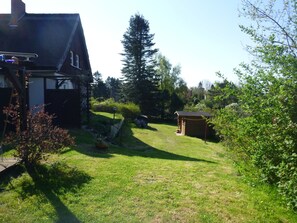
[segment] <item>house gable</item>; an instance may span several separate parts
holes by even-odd
[[[10,16],[0,16],[0,47],[1,51],[22,52],[34,53],[38,54],[38,58],[35,60],[36,66],[55,67],[57,71],[65,52],[65,48],[67,47],[70,40],[76,23],[79,18],[79,14],[25,14],[18,22],[18,26],[12,28],[9,26]]]
[[[74,29],[68,44],[67,48],[65,48],[65,51],[63,57],[60,62],[58,69],[61,73],[65,73],[78,74],[82,73],[82,71],[89,71],[87,73],[91,79],[91,67],[90,65],[88,52],[82,27],[80,19],[78,19],[77,23]]]
[[[3,66],[6,66],[7,58],[5,53],[11,53],[10,58],[21,54],[15,52],[33,53],[39,56],[34,59],[34,65],[26,66],[26,70],[30,75],[28,87],[28,97],[23,107],[27,106],[30,107],[43,104],[56,106],[46,106],[45,109],[57,115],[61,124],[67,124],[67,118],[70,113],[76,116],[71,118],[72,123],[80,124],[81,117],[80,116],[81,112],[89,113],[89,105],[88,101],[90,96],[89,85],[92,80],[92,76],[90,63],[84,35],[79,14],[28,14],[25,10],[25,4],[20,0],[11,0],[12,6],[12,14],[0,14],[0,49]],[[79,66],[70,66],[69,51],[72,51],[79,61]],[[0,74],[0,83],[4,91],[7,84],[4,78],[7,74]],[[66,104],[71,110],[59,109]],[[4,126],[0,116],[0,129]],[[76,102],[68,106],[69,101]],[[2,107],[7,105],[7,101],[4,102]],[[60,101],[56,100],[58,97]],[[19,60],[20,57],[15,59]]]

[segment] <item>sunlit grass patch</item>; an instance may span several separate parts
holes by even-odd
[[[87,132],[80,130],[75,130],[71,133],[77,136],[76,146],[59,155],[51,156],[49,162],[38,168],[37,175],[23,171],[0,182],[1,188],[5,188],[0,193],[0,222],[150,222],[296,222],[297,216],[282,206],[274,191],[266,186],[249,184],[245,178],[238,173],[223,147],[219,144],[204,141],[196,138],[184,137],[175,135],[175,126],[150,123],[148,129],[137,128],[133,125],[125,125],[117,145],[111,144],[107,152],[103,153],[95,149],[91,143],[92,137]]]

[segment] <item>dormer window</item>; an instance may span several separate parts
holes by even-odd
[[[80,68],[80,60],[79,55],[76,55],[76,67],[79,68]]]
[[[70,65],[73,66],[74,66],[74,56],[73,51],[70,51]]]

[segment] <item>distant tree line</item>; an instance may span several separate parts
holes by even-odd
[[[102,75],[100,72],[96,71],[93,75],[92,94],[92,96],[98,100],[98,101],[102,101],[111,98],[115,100],[115,101],[119,101],[120,99],[120,94],[122,83],[122,81],[120,79],[112,77],[108,77],[105,81],[102,79]]]

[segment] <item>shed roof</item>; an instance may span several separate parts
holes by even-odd
[[[201,111],[197,112],[192,112],[180,111],[176,111],[175,114],[179,115],[177,116],[190,117],[200,117],[202,116],[207,117],[211,117],[212,115],[210,113]]]

